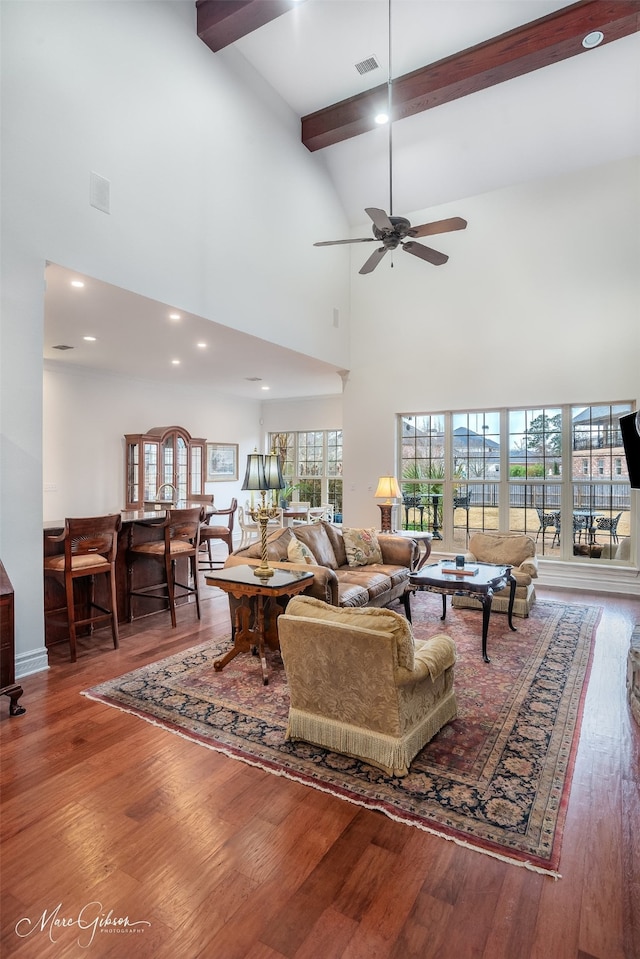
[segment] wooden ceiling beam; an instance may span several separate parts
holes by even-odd
[[[599,29],[604,35],[603,43],[608,43],[638,31],[640,27],[640,2],[636,0],[582,0],[556,12],[393,80],[393,120],[401,119],[525,74],[576,55],[591,53],[582,46],[583,37]],[[371,130],[376,126],[374,117],[387,102],[387,83],[302,117],[302,142],[312,152]]]
[[[297,5],[296,0],[196,0],[197,34],[209,47],[213,52],[217,52],[227,46],[292,9]]]

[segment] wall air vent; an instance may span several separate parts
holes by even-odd
[[[375,56],[373,55],[355,64],[355,67],[359,74],[362,75],[369,73],[378,69],[380,69],[380,65]]]
[[[71,350],[75,347],[70,345],[60,344],[61,345],[56,345],[51,348],[53,349],[62,351]]]

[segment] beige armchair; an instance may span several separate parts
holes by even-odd
[[[507,564],[512,565],[512,574],[516,581],[513,615],[527,618],[536,598],[533,581],[538,575],[538,563],[535,541],[531,536],[520,533],[479,532],[471,536],[469,543],[469,552],[465,554],[465,562],[485,562],[498,565]],[[492,611],[508,612],[510,586],[493,594]],[[458,608],[482,608],[482,604],[471,596],[455,595],[452,600],[452,606]]]
[[[291,599],[284,614],[278,618],[279,640],[290,692],[290,703],[287,739],[300,739],[340,753],[355,757],[380,768],[391,777],[407,775],[411,760],[444,725],[456,717],[457,705],[453,687],[455,646],[449,636],[439,635],[424,641],[414,640],[411,626],[404,617],[391,610],[380,608],[339,608],[310,597],[299,596]]]

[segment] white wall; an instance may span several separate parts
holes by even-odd
[[[395,254],[393,270],[385,257],[374,273],[361,278],[355,271],[352,286],[352,365],[343,396],[345,514],[354,525],[376,523],[378,511],[367,489],[395,462],[395,413],[589,402],[640,399],[640,164],[631,159],[570,175],[498,191],[411,215],[413,224],[458,214],[468,219],[467,231],[429,239],[428,244],[450,254],[449,263],[437,269],[408,254]]]
[[[32,547],[42,536],[42,335],[44,266],[49,260],[180,309],[262,336],[267,328],[273,341],[344,367],[348,366],[349,268],[347,250],[320,260],[311,246],[318,235],[341,235],[348,227],[321,160],[300,145],[298,120],[264,89],[256,99],[254,77],[242,78],[242,63],[214,54],[197,38],[193,2],[28,2],[5,0],[0,4],[2,53],[2,281],[0,554],[15,588],[17,670],[20,676],[47,663],[43,643],[40,557]],[[111,181],[111,215],[89,206],[89,177],[92,170]],[[334,307],[345,321],[333,327]],[[53,512],[64,504],[51,502]]]
[[[45,523],[60,520],[69,515],[98,515],[122,510],[125,505],[125,433],[145,432],[156,426],[182,426],[194,437],[203,437],[212,442],[239,443],[239,477],[237,483],[219,482],[206,484],[206,493],[214,493],[216,505],[223,509],[235,495],[242,502],[241,486],[247,456],[259,441],[260,401],[227,397],[209,389],[167,386],[84,371],[62,371],[58,366],[47,364],[44,373],[43,471]],[[46,486],[56,486],[55,490],[47,491]]]
[[[270,432],[287,431],[322,430],[334,430],[342,428],[342,395],[324,397],[299,398],[294,400],[279,400],[267,401],[263,403],[261,424],[264,437]]]

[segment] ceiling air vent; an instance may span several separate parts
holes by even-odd
[[[63,351],[70,350],[74,348],[74,347],[70,345],[60,344],[61,345],[56,345],[51,348],[53,349]]]
[[[380,69],[380,65],[375,56],[373,55],[355,64],[356,69],[361,76],[375,70]]]

